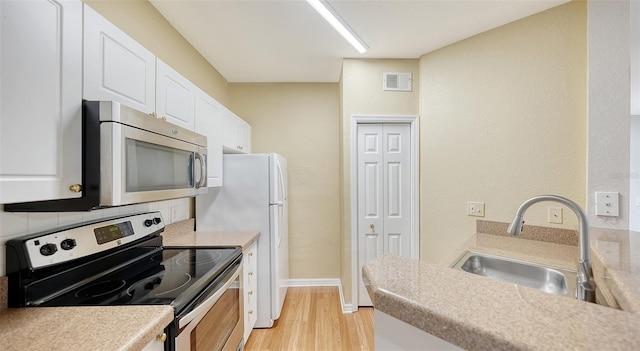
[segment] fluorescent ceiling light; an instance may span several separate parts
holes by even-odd
[[[320,0],[306,0],[328,23],[352,45],[361,55],[367,51],[367,47],[348,26],[344,21],[327,2]]]

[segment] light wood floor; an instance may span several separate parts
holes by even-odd
[[[266,329],[254,329],[251,334],[245,346],[245,351],[268,350],[274,351],[285,350],[305,351],[364,350],[374,350],[374,337],[373,308],[359,308],[358,312],[343,314],[341,308],[341,304],[338,287],[289,287],[281,316],[272,328]]]

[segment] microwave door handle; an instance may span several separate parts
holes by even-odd
[[[200,178],[196,184],[196,188],[200,188],[204,186],[206,183],[206,176],[207,178],[206,171],[206,165],[204,156],[201,153],[195,152],[195,159],[199,159],[200,161],[200,169],[201,167]]]

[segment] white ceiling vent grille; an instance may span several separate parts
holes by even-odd
[[[389,72],[383,72],[383,90],[388,91],[412,91],[412,82],[411,73]]]

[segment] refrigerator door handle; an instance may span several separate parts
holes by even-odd
[[[284,206],[284,201],[275,201],[272,205],[280,206]]]

